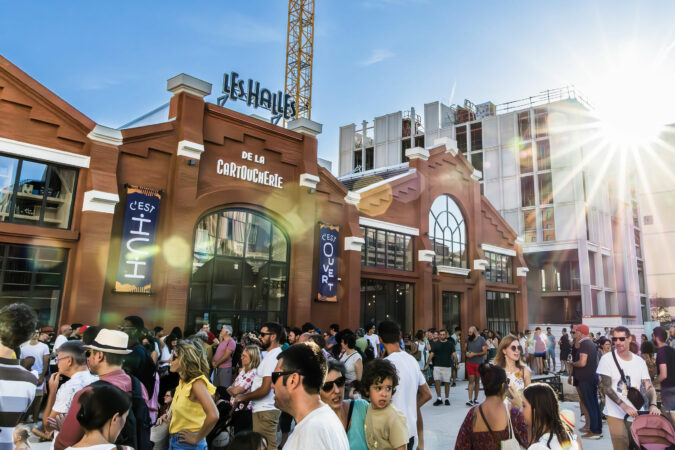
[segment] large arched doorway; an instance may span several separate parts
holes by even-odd
[[[199,329],[204,322],[208,322],[214,331],[224,324],[232,325],[235,332],[257,330],[263,322],[274,321],[285,323],[287,308],[289,257],[289,243],[287,235],[268,217],[258,212],[244,209],[228,209],[215,212],[201,218],[196,226],[191,281],[188,303],[187,329]]]

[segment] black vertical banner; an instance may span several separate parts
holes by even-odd
[[[320,223],[319,238],[319,266],[318,301],[337,302],[338,272],[339,232],[339,226]]]
[[[151,293],[151,281],[153,260],[156,252],[155,242],[161,195],[158,191],[139,187],[127,186],[127,191],[124,221],[117,275],[114,292],[139,293]]]

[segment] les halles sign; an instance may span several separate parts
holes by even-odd
[[[266,88],[261,88],[260,83],[249,78],[247,82],[240,78],[237,72],[223,75],[222,96],[218,97],[217,102],[218,106],[224,106],[228,99],[235,100],[241,99],[246,102],[248,106],[252,106],[256,108],[262,108],[270,111],[272,115],[271,121],[276,124],[283,117],[285,121],[296,117],[296,103],[289,94],[279,91],[273,92]]]

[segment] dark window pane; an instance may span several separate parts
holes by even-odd
[[[533,166],[532,143],[527,143],[529,144],[524,144],[520,146],[519,159],[520,157],[520,173],[522,174],[529,173],[533,171]]]
[[[402,139],[401,144],[401,162],[407,162],[410,160],[409,159],[406,155],[406,150],[411,148],[411,139],[409,138],[407,139]]]
[[[548,140],[536,141],[537,151],[537,162],[538,170],[548,170],[551,168],[550,161],[550,144]]]
[[[482,151],[477,153],[472,153],[471,156],[471,162],[474,168],[482,173],[483,171],[483,155]]]
[[[539,183],[539,199],[541,205],[552,204],[553,202],[552,176],[551,173],[545,173],[537,175]]]
[[[467,133],[466,126],[462,125],[464,126],[459,126],[455,128],[457,144],[460,152],[465,153],[467,152]]]
[[[0,221],[5,221],[9,220],[10,204],[15,185],[17,168],[18,166],[18,159],[4,156],[0,156]]]
[[[363,170],[362,152],[359,148],[359,150],[353,152],[353,169],[361,168],[359,169]]]
[[[366,170],[370,170],[374,168],[374,149],[373,147],[369,147],[365,149],[366,155],[365,171]]]
[[[548,115],[546,109],[535,110],[535,122],[536,136],[537,138],[544,137],[548,135]]]
[[[521,187],[522,203],[522,207],[526,207],[535,206],[534,178],[532,175],[521,177]]]
[[[474,151],[483,149],[482,140],[482,122],[477,122],[479,123],[474,123],[470,125],[471,135],[471,150]]]
[[[518,123],[518,127],[519,137],[523,140],[531,140],[530,117],[530,111],[524,111],[519,113],[517,117]]]

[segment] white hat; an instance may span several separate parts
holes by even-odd
[[[131,350],[127,349],[128,343],[128,335],[122,331],[106,329],[101,329],[94,340],[92,341],[91,345],[85,345],[82,347],[106,353],[120,354],[125,355],[131,353]]]

